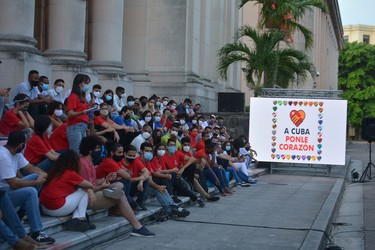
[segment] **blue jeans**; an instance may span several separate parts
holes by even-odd
[[[208,179],[218,188],[219,192],[223,192],[227,187],[228,186],[228,182],[225,175],[225,171],[216,166],[211,168],[212,170],[212,171],[206,167],[203,170],[205,177]],[[216,183],[216,177],[217,177],[220,183],[218,186]]]
[[[176,206],[172,198],[168,192],[167,190],[165,193],[161,193],[155,189],[150,187],[146,190],[146,196],[156,197],[158,201],[161,205],[164,211],[168,214],[170,214],[172,211],[172,206]]]
[[[81,142],[82,138],[86,137],[86,131],[88,127],[88,126],[86,123],[82,122],[74,125],[67,126],[67,136],[69,143],[69,149],[71,149],[78,153],[79,153],[79,146]]]
[[[231,173],[237,184],[239,184],[243,182],[239,176],[238,175],[239,171],[238,171],[232,167],[231,166],[227,166],[227,167],[226,171],[230,173]]]
[[[39,163],[40,164],[34,165],[37,167],[41,169],[47,173],[48,173],[48,171],[52,166],[54,162],[48,158],[44,160]],[[30,174],[30,173],[22,168],[21,170],[20,170],[23,175],[26,176]]]
[[[7,192],[5,192],[0,198],[0,211],[1,209],[3,215],[1,220],[0,218],[0,233],[1,237],[7,241],[10,245],[14,245],[18,240],[18,239],[23,237],[26,235],[26,231],[21,223],[19,218],[16,212],[15,211],[10,198],[9,197]]]
[[[39,207],[38,190],[33,187],[25,187],[16,189],[12,189],[9,187],[2,189],[6,190],[14,208],[21,207],[19,208],[25,211],[29,220],[30,225],[30,229],[32,233],[40,231],[43,229]],[[38,174],[32,174],[23,178],[23,180],[35,180],[38,178]]]

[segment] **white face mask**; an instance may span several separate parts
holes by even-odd
[[[161,157],[164,156],[166,151],[164,150],[157,150],[157,154]]]
[[[58,117],[60,117],[63,113],[64,112],[60,109],[56,109],[55,111],[54,109],[54,114]]]
[[[171,131],[170,134],[176,136],[178,135],[178,132],[176,131]]]
[[[172,108],[170,109],[175,110],[176,108],[176,106],[174,105],[170,107]]]
[[[168,103],[168,101],[164,101],[162,102],[165,107]]]
[[[184,152],[189,152],[190,150],[190,146],[184,146],[183,149]]]
[[[192,124],[196,124],[197,122],[197,120],[192,120]]]
[[[187,124],[186,123],[186,121],[184,120],[180,120],[180,124],[183,125]]]
[[[100,92],[98,91],[94,91],[93,95],[96,97],[98,97],[100,94]]]
[[[121,98],[126,98],[127,94],[126,96],[126,93],[122,94],[121,93]]]
[[[147,140],[149,137],[150,139],[150,135],[151,136],[149,132],[143,132],[142,135],[143,138]]]
[[[62,86],[58,86],[58,88],[57,86],[55,90],[56,92],[57,93],[61,93],[63,89],[63,87]]]
[[[108,110],[100,110],[100,114],[106,116],[110,113],[109,112]]]
[[[148,122],[150,122],[152,118],[153,117],[145,117],[145,121]]]

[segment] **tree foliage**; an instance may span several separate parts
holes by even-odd
[[[375,117],[375,45],[371,45],[367,44],[354,42],[355,43],[346,43],[340,52],[339,59],[339,79],[338,77],[339,89],[344,91],[342,97],[348,101],[348,122],[353,128],[361,128],[362,119],[365,117]]]

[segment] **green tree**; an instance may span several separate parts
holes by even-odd
[[[279,43],[284,41],[285,33],[278,31],[267,32],[261,33],[247,25],[244,26],[236,33],[234,42],[225,44],[218,52],[219,58],[217,68],[219,76],[224,79],[227,79],[227,70],[230,65],[237,62],[243,62],[244,66],[243,71],[247,81],[248,87],[254,90],[255,97],[259,95],[265,79],[274,74],[275,70],[279,72],[277,81],[282,87],[286,87],[297,78],[302,80],[305,79],[308,71],[312,72],[313,66],[304,53],[298,50],[291,48],[278,48]],[[251,47],[247,46],[243,41],[250,41]],[[270,87],[266,80],[266,87]]]
[[[250,2],[254,2],[259,5],[261,5],[260,12],[260,16],[258,26],[262,29],[266,28],[271,29],[278,30],[283,32],[287,35],[297,30],[301,31],[305,39],[305,48],[307,49],[312,47],[313,43],[313,33],[307,28],[299,23],[300,19],[305,15],[307,11],[311,11],[314,7],[319,9],[326,13],[328,9],[324,1],[322,0],[241,0],[240,8],[242,8],[246,3]]]
[[[347,118],[349,125],[355,128],[355,138],[358,139],[363,117],[375,117],[375,45],[371,45],[367,44],[354,42],[355,43],[346,43],[343,48],[339,53],[339,74],[338,81],[339,89],[343,90],[342,98],[348,101],[348,114]]]

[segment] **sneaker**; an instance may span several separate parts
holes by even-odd
[[[31,233],[30,237],[41,245],[52,244],[55,242],[55,239],[54,239],[50,237],[43,231],[39,231],[37,232]]]
[[[190,213],[189,211],[183,208],[174,206],[172,208],[172,216],[179,217],[187,217]]]
[[[65,228],[70,231],[73,231],[84,232],[90,229],[90,225],[86,222],[78,219],[79,218],[75,218],[70,220],[65,223]]]
[[[29,222],[28,218],[26,214],[26,211],[20,209],[17,213],[18,217],[19,216],[21,223],[25,224],[29,224]]]
[[[213,196],[209,196],[211,197],[207,198],[207,201],[210,202],[215,202],[219,200],[220,198],[221,197]]]
[[[84,221],[85,223],[89,225],[89,230],[93,230],[96,229],[96,225],[88,221]]]
[[[147,211],[147,208],[142,204],[144,203],[138,203],[138,207],[139,207],[141,211]]]
[[[248,177],[248,183],[252,184],[256,184],[257,183],[257,179],[252,177]]]
[[[137,230],[138,229],[133,228],[132,233],[131,231],[131,236],[140,237],[140,236],[147,237],[153,237],[156,235],[150,231],[144,226],[141,227],[141,228]]]
[[[252,186],[248,183],[241,183],[240,186],[243,187],[249,187]]]
[[[172,198],[175,204],[176,203],[177,204],[182,203],[182,199],[181,201],[177,196],[173,196]]]
[[[197,202],[200,208],[201,206],[202,208],[205,206],[205,202],[201,199],[199,198],[198,197]]]

